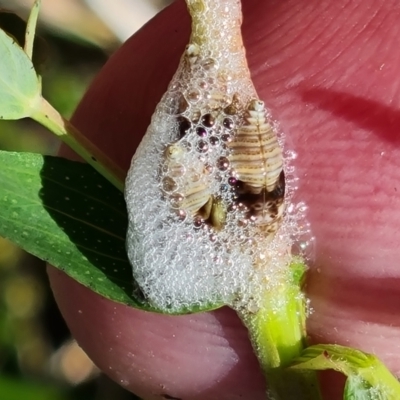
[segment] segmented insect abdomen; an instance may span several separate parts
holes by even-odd
[[[232,150],[229,158],[239,180],[246,184],[246,187],[253,193],[259,193],[264,188],[269,192],[273,191],[276,185],[283,167],[282,152],[277,139],[276,135],[271,126],[266,120],[263,102],[254,100],[250,103],[245,115],[245,123],[238,130],[232,141],[227,146]]]
[[[192,215],[196,215],[202,207],[206,205],[210,198],[211,194],[210,190],[202,181],[194,183],[192,182],[187,182],[184,189],[184,198],[182,204],[182,208],[187,211]]]
[[[202,208],[207,204],[211,196],[211,191],[209,186],[208,177],[204,173],[204,166],[199,159],[188,158],[188,151],[178,141],[167,146],[164,152],[164,160],[162,168],[162,186],[165,196],[168,198],[175,209],[179,209],[193,216],[197,215]],[[190,169],[186,164],[191,162]]]

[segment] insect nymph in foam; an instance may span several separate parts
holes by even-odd
[[[163,187],[165,197],[180,217],[190,219],[197,228],[205,224],[218,231],[224,228],[227,216],[231,212],[239,209],[243,217],[237,223],[255,225],[266,234],[273,234],[277,229],[284,212],[284,178],[282,153],[276,134],[266,119],[266,113],[263,102],[257,99],[251,99],[246,106],[241,105],[240,94],[235,93],[230,97],[213,94],[209,94],[209,101],[201,109],[190,106],[195,88],[181,93],[176,120],[177,131],[175,140],[166,146],[162,177]],[[189,73],[199,64],[200,68],[205,64],[196,45],[192,44],[187,47],[183,62]],[[206,59],[206,66],[212,64],[212,60]],[[214,185],[212,180],[217,180],[220,184]],[[215,154],[220,154],[216,159]]]

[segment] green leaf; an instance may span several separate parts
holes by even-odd
[[[32,62],[24,51],[14,39],[2,30],[0,30],[0,119],[18,119],[30,116],[35,110],[41,99],[41,88],[40,81],[33,66]]]
[[[371,354],[365,353],[359,350],[339,345],[317,345],[306,348],[301,355],[292,364],[291,369],[316,370],[334,369],[348,377],[346,384],[344,395],[344,400],[395,400],[400,399],[400,384],[377,357]]]
[[[86,287],[111,300],[149,311],[160,312],[141,298],[140,289],[133,283],[132,272],[125,250],[125,236],[127,224],[127,217],[123,194],[112,185],[89,165],[60,158],[27,153],[0,152],[0,235],[9,239],[25,250],[50,263],[61,270]],[[216,307],[214,304],[200,308],[182,309],[180,313],[187,313],[208,310]]]

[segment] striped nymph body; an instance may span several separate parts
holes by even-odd
[[[244,204],[247,208],[246,216],[251,220],[267,234],[275,233],[284,214],[284,205],[285,183],[282,151],[278,141],[277,136],[271,125],[266,119],[266,113],[263,102],[259,100],[251,100],[244,114],[243,123],[238,129],[228,146],[230,150],[229,160],[231,161],[233,170],[237,179],[237,189],[238,201]]]

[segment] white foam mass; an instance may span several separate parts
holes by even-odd
[[[245,112],[250,100],[258,97],[251,80],[240,35],[241,10],[239,2],[228,10],[222,1],[202,9],[200,15],[193,15],[193,30],[190,44],[187,48],[176,73],[155,111],[145,136],[133,157],[126,184],[126,199],[129,217],[127,244],[128,255],[132,265],[134,278],[148,301],[161,310],[172,312],[185,308],[213,303],[236,304],[258,303],[257,293],[282,281],[286,274],[298,213],[286,212],[275,235],[266,235],[247,215],[246,207],[238,203],[234,180],[238,177],[230,160],[231,150],[228,145],[244,122]],[[207,208],[206,201],[215,205],[214,215],[221,216],[221,227],[198,210]],[[285,203],[291,202],[290,174],[287,173]]]

